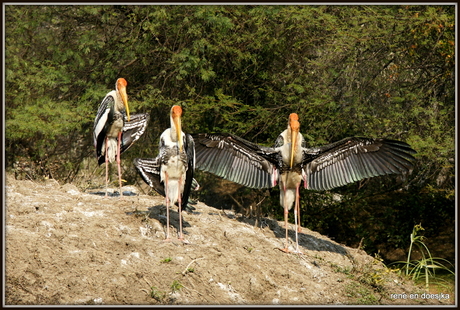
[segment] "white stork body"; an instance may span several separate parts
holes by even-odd
[[[279,175],[278,179],[280,190],[281,190],[280,201],[281,206],[285,206],[290,210],[294,202],[296,195],[296,190],[302,180],[302,174],[293,170],[286,170]],[[296,141],[293,145],[300,146],[304,144],[303,136],[297,132],[293,134],[291,128],[289,127],[280,134],[277,140],[277,145],[275,145],[275,150],[278,151],[282,158],[282,162],[285,167],[290,167],[292,138],[294,137]],[[302,149],[298,146],[293,154],[293,165],[299,165],[302,161]],[[282,146],[276,146],[280,144]]]
[[[284,210],[286,233],[286,244],[282,251],[288,252],[288,212],[294,204],[294,217],[296,228],[296,247],[295,251],[300,253],[298,241],[298,233],[300,207],[300,184],[303,179],[305,188],[315,190],[326,190],[352,183],[363,179],[382,175],[407,173],[413,166],[412,162],[416,159],[411,155],[416,153],[409,145],[403,142],[394,140],[351,137],[323,146],[311,148],[307,148],[304,138],[300,133],[300,127],[297,114],[293,113],[289,116],[288,128],[279,135],[273,148],[261,146],[231,134],[194,134],[196,145],[197,168],[251,188],[269,188],[275,186],[278,180],[280,189],[280,203]]]
[[[126,111],[120,92],[118,89],[120,84],[117,80],[117,90],[114,90],[108,93],[103,100],[98,110],[94,125],[94,131],[93,135],[96,149],[98,147],[97,143],[97,139],[100,134],[104,134],[105,138],[100,147],[100,155],[104,155],[111,164],[114,161],[117,153],[117,147],[119,135],[122,131],[124,124],[124,115]],[[124,89],[121,86],[120,89]]]
[[[167,192],[166,199],[168,199],[170,204],[174,204],[179,201],[184,190],[184,183],[187,167],[187,159],[185,151],[180,152],[178,143],[177,138],[177,134],[175,128],[169,128],[164,131],[160,137],[161,150],[162,156],[162,162],[160,174],[160,179],[167,187]],[[181,132],[181,139],[185,141],[185,134]]]
[[[119,78],[116,83],[116,89],[108,93],[104,98],[99,107],[94,123],[93,138],[99,165],[106,162],[106,197],[107,195],[108,173],[108,164],[117,161],[120,192],[120,198],[122,198],[121,163],[120,155],[132,145],[144,132],[148,122],[149,114],[138,114],[132,116],[132,121],[129,113],[128,98],[126,91],[127,81],[123,78]]]
[[[299,131],[300,125],[298,122],[298,116],[294,113],[290,115],[287,129],[280,134],[275,143],[275,149],[281,157],[282,164],[280,166],[281,173],[279,175],[278,179],[280,191],[280,204],[284,211],[286,238],[286,245],[283,251],[288,252],[288,213],[294,204],[295,231],[296,233],[296,252],[300,252],[298,245],[298,232],[300,228],[298,221],[300,221],[300,195],[299,190],[302,179],[302,173],[300,169],[292,169],[295,167],[300,167],[303,157],[303,151],[302,146],[306,144],[303,137]]]
[[[177,202],[179,207],[179,239],[186,243],[183,236],[182,229],[182,221],[181,208],[186,205],[192,184],[195,164],[195,150],[193,138],[189,135],[186,135],[181,129],[181,120],[182,110],[180,106],[173,106],[171,110],[171,127],[165,130],[160,136],[159,151],[159,155],[153,159],[135,159],[134,164],[139,171],[144,181],[165,197],[167,216],[166,241],[170,241],[169,224],[169,207]]]

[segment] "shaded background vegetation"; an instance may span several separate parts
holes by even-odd
[[[384,177],[367,180],[327,192],[302,191],[302,224],[347,245],[361,246],[370,254],[379,252],[386,260],[401,259],[392,254],[406,251],[413,225],[421,223],[429,240],[438,240],[432,249],[439,256],[454,259],[455,196],[455,6],[366,5],[346,6],[255,5],[235,6],[132,5],[76,6],[5,5],[5,71],[6,169],[20,178],[54,178],[63,182],[73,182],[84,188],[99,186],[104,167],[97,167],[92,140],[93,121],[99,104],[106,93],[113,89],[117,77],[127,78],[131,112],[150,112],[151,119],[147,132],[123,157],[124,177],[129,185],[139,181],[132,164],[133,157],[156,157],[159,134],[169,126],[169,109],[174,104],[181,104],[185,111],[183,123],[185,132],[230,132],[260,144],[272,145],[280,132],[286,128],[288,113],[297,112],[300,117],[302,133],[310,146],[328,143],[350,136],[384,137],[406,141],[418,152],[416,165],[412,174],[406,177]],[[203,173],[197,173],[203,190],[194,196],[218,208],[233,207],[244,211],[257,205],[260,214],[282,218],[277,188],[262,191],[243,188]]]

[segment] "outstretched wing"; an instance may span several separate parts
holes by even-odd
[[[192,135],[195,141],[196,163],[196,167],[200,169],[214,174],[230,181],[238,183],[251,188],[264,188],[273,187],[275,183],[274,179],[276,172],[276,160],[271,159],[276,152],[272,148],[262,147],[237,136],[229,134],[209,134],[205,133]]]
[[[399,141],[386,139],[377,139],[350,137],[330,144],[315,148],[304,148],[303,173],[304,173],[305,187],[314,190],[326,190],[352,183],[363,179],[382,175],[407,173],[413,166],[413,161],[416,159],[411,155],[417,153],[407,143]]]
[[[143,180],[151,187],[161,195],[165,196],[164,186],[161,181],[160,177],[161,165],[161,160],[159,156],[155,158],[149,158],[141,159],[137,158],[133,161],[135,166],[139,172]]]
[[[136,114],[130,116],[130,121],[127,121],[126,116],[125,118],[124,125],[122,130],[121,153],[122,153],[132,146],[144,133],[147,127],[149,119],[149,113],[143,114]]]
[[[189,133],[185,135],[184,147],[187,154],[187,167],[185,180],[184,189],[182,196],[182,207],[181,205],[182,210],[186,209],[189,200],[190,192],[192,188],[192,184],[194,180],[195,158],[195,146],[193,138]],[[195,181],[196,185],[198,183]]]

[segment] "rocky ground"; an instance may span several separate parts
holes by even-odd
[[[423,289],[404,279],[361,250],[348,248],[304,227],[299,235],[301,248],[304,254],[285,253],[279,250],[284,244],[284,223],[262,217],[261,228],[254,225],[255,220],[230,211],[217,210],[198,201],[192,214],[183,212],[184,231],[189,244],[184,244],[177,240],[178,217],[177,208],[171,208],[171,230],[174,234],[173,242],[164,242],[166,218],[166,210],[163,197],[140,194],[136,187],[125,187],[124,191],[136,193],[121,200],[117,197],[105,197],[81,191],[73,184],[60,184],[54,180],[43,182],[23,181],[6,176],[5,239],[5,305],[153,305],[157,304],[178,305],[346,305],[369,304],[442,305],[455,304],[455,297],[438,292],[434,295],[426,295]],[[290,224],[291,249],[294,243],[294,226]]]

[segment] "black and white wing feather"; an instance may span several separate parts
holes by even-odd
[[[273,179],[276,174],[276,160],[272,162],[270,154],[275,153],[274,149],[257,145],[237,136],[229,134],[209,134],[205,133],[192,135],[195,141],[196,163],[196,167],[201,170],[209,172],[233,182],[252,188],[266,188],[273,187],[275,183]],[[264,156],[268,156],[267,160]]]
[[[138,158],[134,159],[134,165],[138,170],[143,180],[158,193],[163,196],[165,196],[164,186],[161,181],[160,177],[161,165],[161,160],[160,156],[155,158],[148,158],[142,159]]]
[[[304,175],[305,187],[309,189],[318,190],[326,190],[352,183],[363,179],[382,175],[407,173],[413,166],[413,161],[416,159],[411,155],[417,153],[408,144],[400,141],[385,139],[376,139],[352,137],[344,139],[334,143],[315,148],[304,148],[303,171]]]
[[[112,120],[114,116],[114,106],[115,102],[114,93],[110,92],[103,100],[99,106],[97,114],[95,118],[93,130],[93,137],[94,145],[96,149],[96,154],[98,159],[100,159],[102,152],[102,147],[109,127],[113,121]]]
[[[185,134],[184,146],[187,156],[187,168],[183,194],[182,195],[182,209],[185,209],[189,200],[190,193],[193,187],[197,187],[193,185],[194,180],[195,158],[195,146],[193,138],[190,134]],[[198,183],[195,181],[196,185]]]
[[[143,135],[148,124],[149,118],[149,113],[143,114],[136,114],[130,116],[130,122],[126,118],[122,131],[121,154],[128,149]]]

